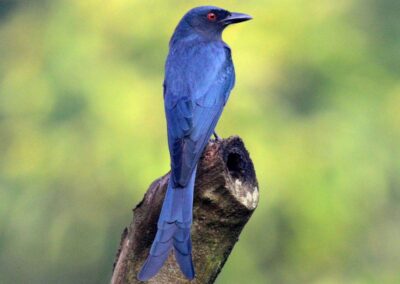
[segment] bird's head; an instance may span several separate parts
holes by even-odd
[[[249,15],[241,13],[230,12],[221,8],[213,6],[202,6],[191,9],[182,19],[177,28],[182,28],[186,30],[190,29],[192,32],[194,31],[206,37],[213,38],[220,38],[223,30],[228,26],[232,24],[243,22],[253,18]]]

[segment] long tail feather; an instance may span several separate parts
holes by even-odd
[[[192,222],[192,214],[193,200],[194,182],[196,173],[195,169],[189,182],[184,188],[174,188],[172,180],[170,179],[157,226],[157,233],[152,245],[149,255],[141,270],[138,275],[139,281],[145,281],[155,276],[162,267],[166,260],[172,248],[174,247],[175,257],[183,274],[190,280],[194,278],[195,274],[192,258],[192,246],[190,234],[190,230]]]

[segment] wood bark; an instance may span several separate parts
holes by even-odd
[[[194,280],[188,281],[181,273],[172,253],[158,274],[147,282],[150,283],[199,283],[204,284],[213,283],[220,272],[239,237],[242,230],[257,206],[259,194],[258,185],[252,161],[239,136],[221,140],[211,140],[205,150],[200,160],[196,178],[194,204],[194,214],[192,230],[193,254],[196,276]],[[116,256],[111,284],[117,284],[141,283],[136,277],[149,252],[149,250],[156,233],[156,226],[167,186],[169,173],[151,183],[143,199],[133,210],[133,221],[123,232],[119,249]]]

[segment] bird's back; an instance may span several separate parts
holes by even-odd
[[[172,45],[166,62],[165,79],[165,91],[164,95],[166,100],[166,107],[169,107],[181,98],[186,97],[191,100],[195,101],[205,96],[210,87],[217,81],[219,81],[233,72],[233,66],[229,49],[225,43],[221,41],[207,41],[199,39],[193,39],[191,40],[183,40]]]
[[[168,138],[170,149],[172,173],[175,182],[186,185],[202,151],[216,125],[234,83],[235,76],[229,48],[221,41],[207,41],[199,39],[177,42],[171,47],[166,66],[166,73],[164,86],[165,108],[167,118]]]

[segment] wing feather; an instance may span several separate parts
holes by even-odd
[[[230,50],[223,46],[218,49],[209,51],[196,47],[193,48],[196,52],[192,50],[193,56],[190,60],[194,63],[181,65],[175,63],[174,66],[181,66],[178,68],[168,69],[168,61],[167,62],[167,71],[164,86],[165,109],[166,113],[169,145],[170,150],[172,174],[174,183],[179,186],[185,186],[189,181],[191,175],[217,123],[230,92],[233,87],[235,79],[233,65],[231,59]],[[168,60],[179,60],[173,58]],[[179,77],[179,81],[174,79]]]

